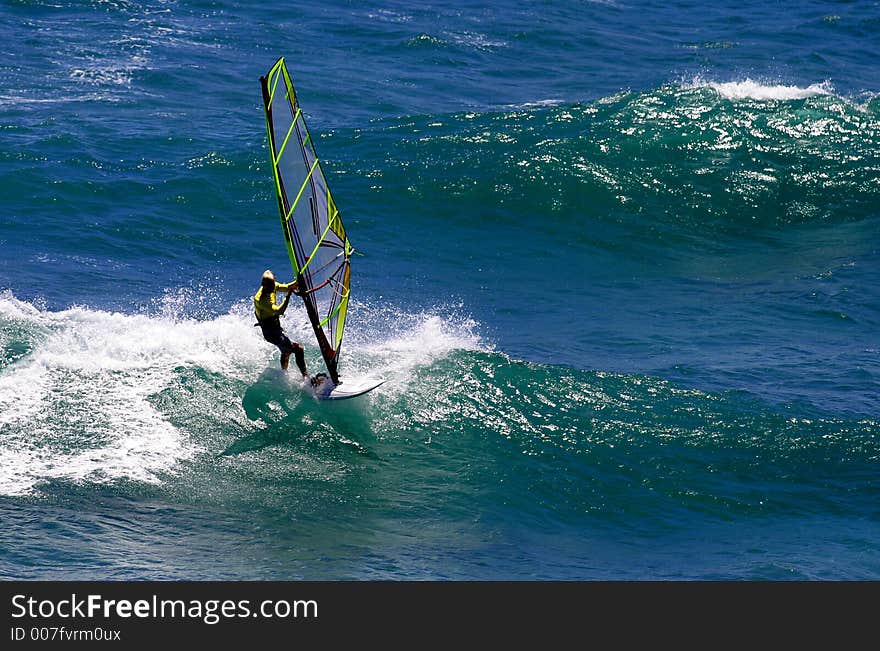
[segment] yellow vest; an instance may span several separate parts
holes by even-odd
[[[276,282],[274,291],[270,293],[266,293],[261,286],[253,297],[254,307],[258,320],[262,320],[283,314],[287,307],[290,296],[289,293],[281,303],[276,303],[276,292],[285,292],[290,288],[294,286],[295,282],[284,284]]]

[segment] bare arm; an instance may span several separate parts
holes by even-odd
[[[276,292],[295,292],[297,288],[297,281],[293,281],[285,284],[276,282],[275,289]]]
[[[296,281],[287,284],[277,283],[276,281],[276,292],[281,291],[287,292],[283,302],[279,305],[273,306],[275,312],[280,315],[284,313],[287,308],[290,301],[292,292],[296,291],[297,285]]]

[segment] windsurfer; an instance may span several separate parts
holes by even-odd
[[[297,289],[296,281],[285,284],[277,282],[271,270],[266,270],[263,274],[260,287],[253,298],[256,317],[263,334],[265,340],[277,346],[281,352],[280,363],[282,369],[287,370],[291,353],[295,356],[296,364],[304,378],[308,378],[304,356],[303,346],[297,342],[292,342],[282,329],[280,321],[280,317],[287,309],[291,296]],[[286,292],[286,296],[281,303],[277,303],[276,292]]]

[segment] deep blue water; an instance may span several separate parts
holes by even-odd
[[[880,2],[472,2],[424,3],[17,2],[0,12],[0,577],[61,579],[880,579],[880,255]],[[338,404],[316,403],[277,369],[277,353],[253,328],[250,300],[264,268],[290,274],[275,204],[258,78],[285,56],[356,255],[342,375],[382,374],[389,381],[367,397]],[[310,369],[321,363],[302,309],[290,309],[284,327],[305,346]]]

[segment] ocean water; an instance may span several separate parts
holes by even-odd
[[[709,579],[752,580],[880,579],[880,67],[880,2],[505,1],[289,3],[17,0],[0,6],[0,575],[18,579]],[[250,301],[265,268],[290,275],[274,200],[258,78],[285,55],[357,256],[341,374],[380,374],[389,381],[368,396],[335,404],[317,403],[278,368],[277,351],[254,329]],[[283,320],[290,335],[304,343],[311,370],[322,364],[303,310],[297,306]]]

